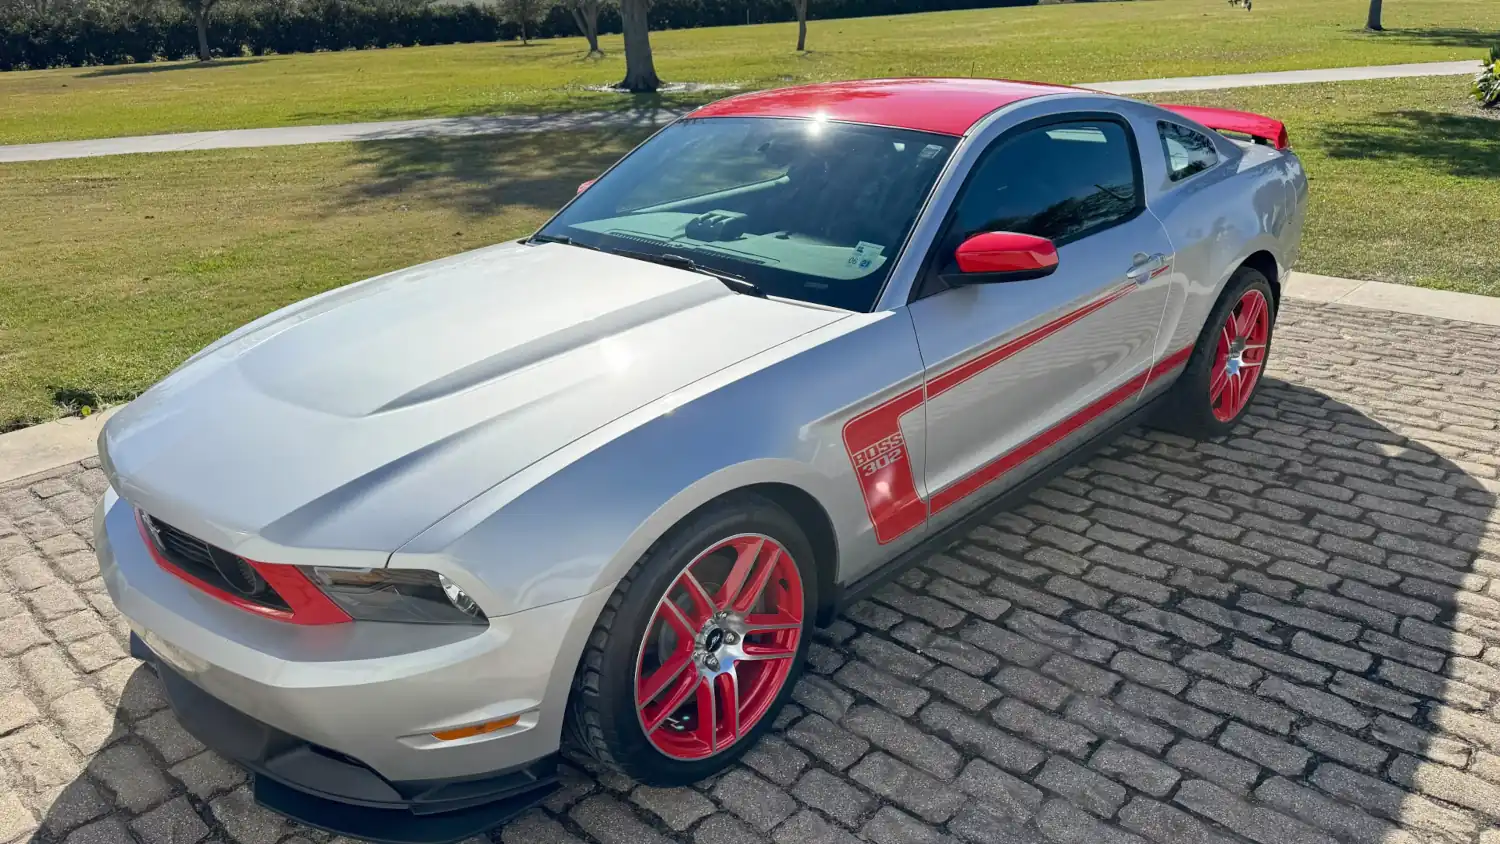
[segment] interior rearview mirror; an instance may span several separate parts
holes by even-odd
[[[986,232],[971,236],[962,242],[955,251],[955,259],[960,272],[942,277],[948,284],[958,286],[972,284],[1009,282],[1039,278],[1052,274],[1058,267],[1057,249],[1049,239],[1027,234],[1008,232]]]

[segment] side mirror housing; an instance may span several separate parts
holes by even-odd
[[[597,181],[597,179],[590,179],[579,184],[576,190],[576,194],[580,194],[585,191]]]
[[[959,272],[944,276],[944,281],[955,286],[973,284],[1010,282],[1039,278],[1052,274],[1057,268],[1059,259],[1056,248],[1050,240],[1038,236],[1009,232],[986,232],[971,236],[960,244],[954,253]]]

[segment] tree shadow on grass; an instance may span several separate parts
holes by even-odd
[[[1482,112],[1477,109],[1471,115],[1412,110],[1381,113],[1369,122],[1336,125],[1325,134],[1323,144],[1329,157],[1341,159],[1378,159],[1423,161],[1444,169],[1452,175],[1467,178],[1500,178],[1500,111]]]
[[[1484,30],[1472,28],[1435,27],[1431,28],[1403,28],[1387,29],[1380,37],[1385,39],[1408,43],[1412,45],[1483,49],[1500,44],[1500,30]]]
[[[270,60],[266,58],[247,58],[217,59],[207,62],[190,61],[186,62],[149,62],[111,67],[79,74],[79,78],[97,78],[159,73],[186,70],[205,70],[261,63]]]
[[[376,199],[403,197],[439,205],[468,214],[492,214],[508,207],[558,208],[574,195],[579,184],[599,175],[654,130],[655,126],[620,125],[594,129],[453,137],[428,137],[366,142],[355,146],[355,163],[372,168],[371,177],[351,187],[339,201],[348,206]]]
[[[706,103],[739,92],[729,90],[693,91],[641,94],[602,90],[594,87],[575,86],[555,89],[559,99],[531,103],[481,104],[457,110],[440,104],[414,107],[401,107],[371,110],[323,110],[298,113],[291,118],[295,124],[311,124],[441,118],[472,119],[527,117],[541,119],[574,117],[579,114],[604,113],[618,114],[644,122],[648,115],[676,116]]]

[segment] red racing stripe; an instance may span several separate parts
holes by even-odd
[[[900,426],[900,417],[924,404],[924,387],[913,387],[854,417],[843,426],[843,442],[855,471],[878,544],[887,544],[921,525],[931,513],[939,512],[1028,459],[1124,400],[1129,394],[1187,359],[1190,348],[1161,360],[1154,370],[1148,370],[1061,424],[931,497],[930,502],[922,498]],[[1121,286],[1079,308],[981,354],[929,379],[925,385],[925,397],[934,398],[1138,289],[1134,282]]]
[[[1139,287],[1131,282],[1080,308],[1005,343],[930,379],[927,386],[928,398],[934,398],[1051,335],[1118,300]]]
[[[1146,385],[1163,377],[1182,365],[1192,353],[1192,346],[1174,353],[1088,405],[1081,410],[949,486],[932,494],[930,500],[931,513],[935,515],[1002,477],[1006,473],[1035,457],[1135,395]]]

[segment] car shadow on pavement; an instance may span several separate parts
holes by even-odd
[[[1496,378],[1483,365],[1500,338],[1490,330],[1385,314],[1293,303],[1282,316],[1273,370],[1241,425],[1222,441],[1200,442],[1141,428],[923,563],[814,634],[807,673],[772,731],[731,771],[688,789],[651,789],[574,761],[557,795],[490,837],[502,842],[835,841],[848,831],[876,844],[923,841],[1128,842],[1292,841],[1313,844],[1433,841],[1493,843],[1500,803],[1500,536]],[[43,820],[34,844],[229,841],[264,844],[328,840],[253,805],[243,772],[206,750],[176,725],[152,672],[139,666],[125,680],[109,724],[59,714],[61,735],[37,724],[0,736],[0,775]],[[74,755],[65,742],[93,748],[73,775],[47,778]],[[1358,339],[1379,328],[1386,333],[1375,345]]]

